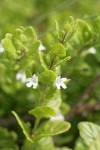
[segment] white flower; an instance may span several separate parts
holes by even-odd
[[[39,50],[40,51],[47,49],[41,44],[40,43]]]
[[[4,49],[1,43],[0,46],[0,53],[3,53],[4,51]]]
[[[52,121],[56,121],[59,120],[64,121],[64,117],[61,113],[60,111],[55,115],[57,116],[54,116],[50,117],[51,122]]]
[[[56,89],[60,89],[61,86],[65,89],[68,87],[63,83],[69,79],[65,78],[61,78],[61,76],[59,76],[56,78],[56,82],[55,80],[54,85],[58,88]]]
[[[90,47],[92,48],[89,48],[87,52],[93,54],[97,53],[96,52],[96,49],[94,47]]]
[[[38,76],[36,76],[35,74],[31,77],[33,78],[29,78],[25,81],[27,82],[26,85],[28,87],[34,86],[32,87],[35,89],[36,89],[38,85]]]
[[[19,80],[21,80],[24,84],[26,81],[26,75],[24,70],[20,70],[16,75],[16,79]]]

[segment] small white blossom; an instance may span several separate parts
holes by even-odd
[[[0,46],[0,53],[3,53],[4,51],[4,49],[1,43]]]
[[[89,48],[87,52],[93,54],[97,53],[96,52],[96,49],[94,47],[90,47],[92,48]]]
[[[16,79],[19,80],[21,80],[24,84],[26,81],[26,75],[24,70],[20,70],[16,75]]]
[[[68,87],[63,83],[65,82],[69,79],[65,78],[61,78],[61,76],[59,76],[56,78],[56,82],[55,80],[54,85],[58,88],[56,89],[60,89],[60,87],[64,88],[65,89]]]
[[[51,122],[52,121],[56,121],[59,120],[64,121],[64,117],[61,113],[60,111],[55,115],[57,116],[54,116],[50,117]]]
[[[36,89],[38,85],[38,76],[36,76],[35,74],[31,77],[33,78],[29,78],[25,81],[27,82],[26,85],[28,87],[34,86],[32,87],[35,89]]]
[[[40,43],[39,50],[40,51],[47,49],[44,47],[46,46],[44,46],[41,44]]]

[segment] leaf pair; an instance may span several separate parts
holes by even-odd
[[[56,121],[51,121],[49,120],[42,123],[39,127],[34,130],[32,130],[32,133],[34,134],[30,135],[31,127],[30,129],[30,124],[28,123],[24,123],[17,114],[13,111],[12,112],[16,118],[18,122],[18,123],[22,129],[24,134],[28,141],[32,142],[33,143],[37,141],[37,140],[43,138],[41,137],[46,137],[56,135],[66,131],[69,130],[70,126],[70,124],[68,122],[62,121],[59,120],[55,122]],[[54,116],[56,114],[55,111],[51,108],[47,106],[43,106],[39,107],[33,110],[29,111],[29,113],[33,115],[37,118],[47,118],[51,116]]]

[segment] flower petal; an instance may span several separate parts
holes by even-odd
[[[30,82],[28,83],[26,83],[27,88],[28,87],[31,87],[32,85],[32,83]]]
[[[41,44],[40,43],[39,50],[40,51],[47,49]]]
[[[36,83],[34,84],[33,82],[33,88],[36,89],[38,85],[38,83]]]
[[[65,78],[61,78],[63,82],[67,81],[69,79]]]
[[[60,89],[60,84],[56,84],[57,89]]]
[[[24,84],[26,81],[26,77],[24,75],[21,80]]]
[[[38,76],[36,76],[35,73],[32,77],[32,79],[34,82],[38,82]]]
[[[65,89],[68,87],[66,86],[63,82],[61,86]]]
[[[32,82],[32,78],[28,78],[27,77],[26,82]]]

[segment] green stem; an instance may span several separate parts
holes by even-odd
[[[55,54],[54,56],[50,64],[49,70],[50,69],[51,70],[53,66],[56,56]]]
[[[43,90],[42,95],[40,99],[40,103],[43,104],[45,100],[45,95],[48,85],[49,84],[45,84]],[[51,70],[54,64],[54,63],[56,56],[55,54],[50,64],[49,69]]]
[[[67,33],[66,31],[61,41],[58,41],[63,45],[64,44],[67,34]]]
[[[34,126],[34,131],[35,131],[39,124],[40,120],[40,118],[36,118]]]
[[[43,104],[45,100],[45,96],[46,90],[48,85],[46,85],[48,84],[44,85],[43,91],[40,102],[42,103],[40,104]]]

